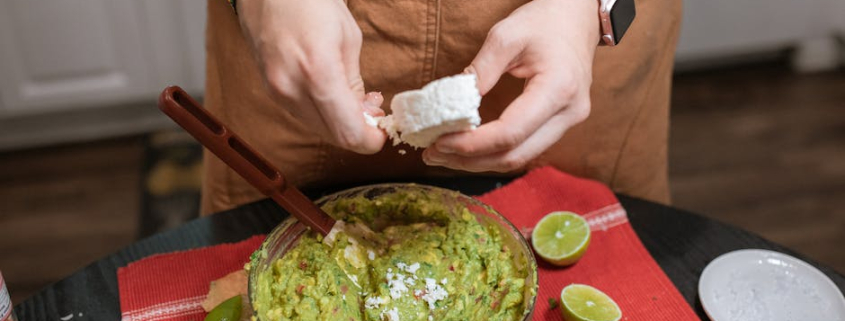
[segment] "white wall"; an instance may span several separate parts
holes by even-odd
[[[797,46],[808,40],[827,37],[833,37],[836,33],[845,34],[845,0],[684,0],[683,22],[676,60],[681,65],[699,62],[716,61],[727,58],[771,51]]]

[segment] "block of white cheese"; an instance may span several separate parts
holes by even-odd
[[[414,147],[428,148],[438,137],[444,134],[470,130],[475,129],[481,121],[478,111],[481,100],[481,96],[476,86],[476,75],[462,74],[438,79],[428,84],[421,89],[402,92],[394,96],[391,102],[392,114],[379,120],[379,127],[384,129],[393,140],[394,145],[404,142]]]

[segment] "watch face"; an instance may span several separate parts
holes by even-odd
[[[619,43],[633,21],[636,14],[634,0],[617,0],[610,11],[610,18],[612,25],[613,33],[616,43]]]

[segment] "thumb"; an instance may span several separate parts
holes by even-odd
[[[364,112],[371,116],[384,116],[385,114],[384,110],[380,108],[384,100],[383,95],[379,92],[371,92],[366,94],[363,102]]]
[[[380,107],[384,100],[383,95],[379,92],[371,92],[366,94],[362,104],[364,121],[369,126],[364,126],[365,134],[370,142],[374,142],[368,149],[360,151],[360,153],[367,154],[371,154],[379,151],[383,146],[387,138],[387,134],[382,129],[377,126],[377,123],[373,117],[382,117],[386,114]]]
[[[476,56],[469,66],[465,68],[464,73],[476,75],[478,88],[482,96],[491,90],[496,84],[504,73],[508,72],[516,58],[522,50],[522,47],[518,45],[519,42],[505,40],[511,36],[501,28],[494,27],[489,33],[484,43]]]

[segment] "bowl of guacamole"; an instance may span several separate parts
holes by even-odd
[[[321,198],[316,203],[328,213],[348,225],[363,224],[378,236],[379,242],[368,242],[355,233],[338,230],[324,238],[290,217],[270,233],[247,266],[249,274],[249,297],[256,321],[287,320],[388,320],[530,320],[538,291],[536,260],[528,244],[515,227],[493,209],[475,199],[451,190],[416,184],[382,184],[354,188]]]

